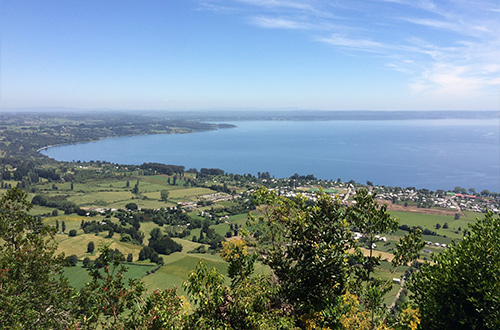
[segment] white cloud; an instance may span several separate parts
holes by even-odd
[[[294,29],[301,29],[306,27],[299,22],[284,18],[257,16],[259,17],[251,17],[251,23],[260,27],[267,28],[271,28]]]
[[[384,45],[378,42],[367,39],[352,39],[347,37],[343,35],[335,34],[330,35],[332,36],[327,37],[323,37],[317,38],[317,42],[318,41],[334,46],[338,46],[356,50],[368,52],[381,52],[385,47]]]
[[[237,0],[238,2],[247,4],[255,6],[270,8],[284,8],[300,10],[313,10],[313,8],[308,2],[304,0],[300,1],[280,0]]]

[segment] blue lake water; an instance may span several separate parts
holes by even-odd
[[[380,185],[437,189],[452,189],[457,186],[500,192],[500,126],[498,120],[398,120],[396,121],[250,121],[232,122],[237,128],[186,134],[154,135],[111,138],[94,142],[48,148],[41,152],[50,157],[64,161],[81,161],[99,160],[122,164],[140,164],[147,162],[182,165],[188,168],[220,168],[227,172],[242,174],[269,171],[274,177],[288,177],[296,173],[301,175],[312,174],[319,178],[347,181],[352,180],[363,183],[368,180]]]

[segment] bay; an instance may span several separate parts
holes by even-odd
[[[41,152],[57,160],[66,161],[85,161],[98,160],[121,164],[141,164],[147,162],[182,165],[188,168],[220,168],[227,172],[240,174],[249,173],[268,172],[277,178],[288,177],[296,173],[301,175],[314,174],[317,178],[347,181],[352,180],[363,183],[369,180],[379,185],[449,190],[457,186],[500,192],[500,123],[496,120],[400,120],[378,121],[250,121],[232,122],[237,128],[182,134],[134,136],[104,139],[100,141],[47,148]]]

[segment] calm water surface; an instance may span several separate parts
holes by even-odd
[[[43,153],[58,160],[69,161],[81,161],[100,160],[123,164],[141,164],[145,162],[155,162],[185,166],[187,168],[220,168],[228,172],[243,174],[269,171],[274,177],[288,177],[296,173],[301,175],[312,174],[319,178],[348,181],[352,179],[363,184],[368,180],[381,185],[438,189],[452,189],[456,186],[500,192],[500,130],[498,120],[408,120],[404,121],[257,121],[232,122],[237,128],[187,134],[157,135],[111,138],[95,142],[47,148]]]

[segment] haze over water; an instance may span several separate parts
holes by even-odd
[[[81,161],[99,160],[122,164],[141,164],[147,162],[182,165],[188,168],[220,168],[227,172],[240,174],[270,171],[271,175],[278,178],[292,176],[295,172],[301,175],[312,174],[319,178],[347,181],[352,179],[363,184],[368,180],[379,185],[449,190],[457,186],[500,192],[500,131],[498,119],[492,120],[405,120],[383,121],[251,121],[233,122],[237,128],[186,134],[156,135],[112,138],[95,142],[47,148],[43,153],[58,160],[67,161]]]

